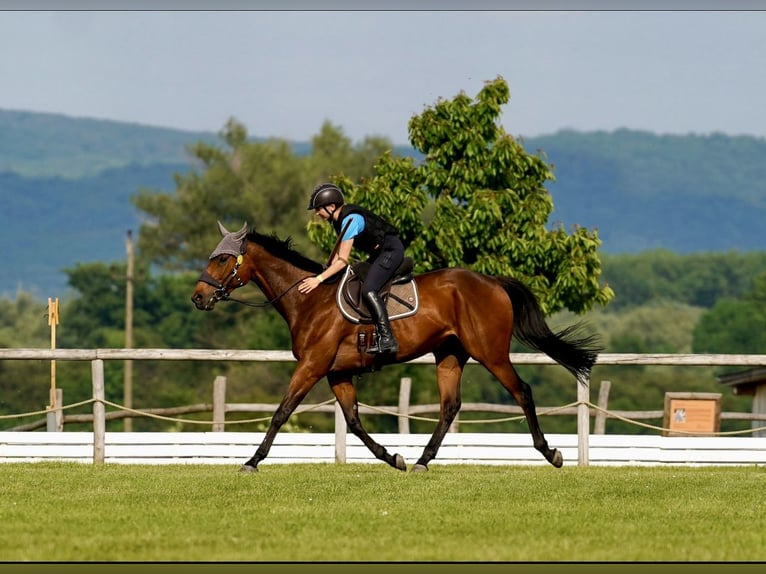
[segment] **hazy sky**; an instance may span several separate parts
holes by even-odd
[[[1,11],[0,16],[0,109],[48,112],[190,130],[219,131],[230,116],[245,124],[250,135],[308,141],[328,119],[356,142],[367,135],[384,135],[397,144],[408,143],[407,120],[441,98],[451,98],[462,90],[473,98],[486,81],[502,75],[510,85],[511,99],[501,116],[507,132],[520,136],[535,136],[569,128],[586,131],[627,128],[677,134],[718,132],[766,137],[766,12],[741,11],[619,12],[587,11],[193,11]]]

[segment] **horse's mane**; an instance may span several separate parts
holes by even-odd
[[[292,238],[282,239],[278,238],[274,233],[266,235],[257,232],[253,229],[250,229],[247,235],[247,240],[255,243],[261,246],[270,253],[282,259],[299,268],[312,273],[319,273],[325,268],[322,264],[311,259],[303,255],[292,248]]]

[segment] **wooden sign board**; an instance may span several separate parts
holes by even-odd
[[[679,392],[673,393],[669,392],[665,394],[663,436],[708,436],[720,431],[721,393],[683,393]]]

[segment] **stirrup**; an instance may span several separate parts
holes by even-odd
[[[367,349],[367,353],[372,354],[386,354],[398,352],[399,348],[398,343],[393,336],[389,335],[388,337],[383,337],[377,336],[376,339],[371,346]],[[381,339],[385,343],[381,346]],[[385,344],[387,340],[388,344]]]

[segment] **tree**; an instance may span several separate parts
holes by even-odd
[[[692,346],[692,331],[702,313],[702,309],[679,303],[660,302],[626,310],[615,316],[616,320],[610,330],[607,345],[609,352],[620,353],[690,353]]]
[[[377,158],[392,148],[391,142],[385,138],[368,136],[358,145],[354,146],[341,128],[326,121],[322,125],[319,133],[312,138],[310,154],[307,158],[307,167],[312,185],[326,181],[334,174],[342,174],[354,180],[373,175],[373,166]],[[308,203],[308,198],[304,196],[303,207]],[[305,232],[305,228],[300,231]]]
[[[722,299],[701,317],[694,331],[693,352],[704,353],[762,353],[766,345],[766,289],[766,273],[762,273],[753,281],[751,290],[745,293],[741,299]]]
[[[141,256],[170,270],[198,269],[220,239],[215,221],[268,225],[272,230],[287,235],[303,235],[306,190],[309,186],[301,159],[294,155],[288,142],[280,140],[253,142],[248,140],[245,127],[231,119],[220,134],[225,146],[218,147],[202,142],[192,145],[189,152],[199,161],[202,170],[176,176],[176,192],[171,194],[142,190],[132,199],[135,205],[150,216],[150,220],[141,225],[137,248]]]
[[[43,409],[49,402],[50,367],[47,361],[7,361],[0,361],[0,414],[15,414]],[[50,340],[50,328],[47,322],[48,309],[46,304],[25,293],[18,293],[15,301],[0,295],[3,312],[0,316],[0,347],[8,348],[21,347],[48,347]],[[30,421],[11,418],[0,421],[0,429],[7,429]]]
[[[597,251],[600,243],[596,232],[577,226],[569,236],[561,227],[547,230],[545,225],[553,208],[552,199],[543,184],[553,178],[552,170],[540,155],[531,155],[511,136],[505,133],[498,120],[502,106],[510,97],[507,83],[501,78],[486,83],[474,102],[462,92],[451,100],[442,100],[409,121],[410,144],[425,156],[422,162],[384,154],[375,165],[375,177],[357,184],[341,174],[333,179],[345,192],[349,202],[360,204],[381,214],[399,228],[403,241],[419,272],[445,267],[464,266],[481,273],[514,276],[526,283],[540,299],[543,309],[549,314],[564,308],[581,313],[596,304],[604,305],[614,296],[610,287],[599,285],[600,263]],[[308,235],[328,252],[335,239],[327,227],[311,222]]]
[[[320,256],[318,248],[308,241],[305,230],[309,217],[306,208],[311,188],[320,181],[325,181],[334,173],[341,173],[354,178],[361,178],[372,174],[372,165],[375,157],[392,146],[383,138],[367,138],[358,146],[354,146],[341,130],[326,121],[313,140],[308,155],[298,155],[288,141],[276,139],[259,142],[250,140],[244,126],[231,118],[221,133],[222,147],[200,142],[190,147],[190,153],[198,160],[200,170],[177,176],[175,193],[160,193],[144,189],[132,198],[134,204],[149,216],[149,220],[140,227],[138,249],[142,257],[169,270],[198,269],[221,238],[215,220],[238,228],[244,221],[267,232],[295,239],[295,247],[309,256]]]

